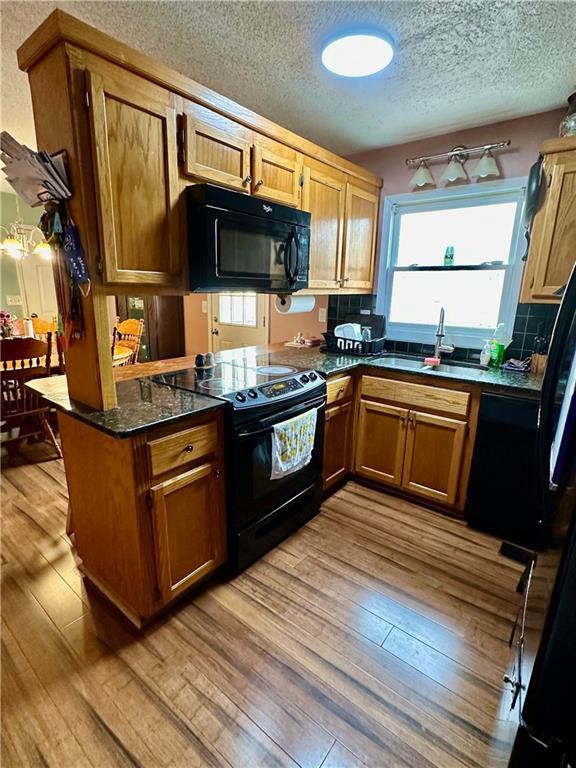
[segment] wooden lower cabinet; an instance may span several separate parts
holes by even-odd
[[[156,561],[162,599],[167,602],[213,571],[224,562],[226,552],[225,525],[225,513],[220,495],[218,481],[220,470],[215,462],[208,462],[152,487],[150,492],[154,519]]]
[[[425,413],[409,411],[408,424],[402,479],[402,487],[412,492],[446,504],[454,504],[457,496],[468,424],[463,421]]]
[[[326,418],[324,445],[323,473],[325,489],[342,479],[348,474],[350,467],[350,441],[352,433],[353,407],[353,402],[349,401],[342,404],[327,407],[325,419]]]
[[[356,473],[365,477],[392,485],[401,486],[406,437],[406,425],[409,411],[404,408],[369,401],[361,400],[359,406],[356,449],[354,468]]]

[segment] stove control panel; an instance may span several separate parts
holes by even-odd
[[[323,377],[315,371],[306,371],[308,372],[295,374],[285,377],[271,380],[271,382],[222,396],[232,402],[234,409],[242,409],[261,406],[271,402],[290,398],[306,391],[314,389],[323,384]]]

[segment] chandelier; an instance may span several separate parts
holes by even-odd
[[[17,261],[21,260],[26,256],[33,253],[48,261],[51,260],[53,253],[51,246],[46,241],[42,232],[37,226],[26,225],[21,217],[17,198],[16,201],[16,220],[7,226],[0,225],[0,229],[5,235],[0,245],[0,252],[4,253]]]

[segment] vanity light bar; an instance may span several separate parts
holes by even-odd
[[[510,146],[511,141],[509,140],[483,145],[471,148],[462,147],[456,147],[451,151],[432,155],[406,159],[406,165],[411,166],[417,166],[421,163],[427,161],[432,161],[455,157],[461,160],[466,160],[469,155],[483,153],[489,151],[496,151],[504,149]]]

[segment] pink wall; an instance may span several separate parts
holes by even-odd
[[[318,317],[319,308],[325,308],[327,313],[328,296],[316,297],[316,306],[312,312],[292,315],[283,315],[277,312],[274,307],[274,296],[271,296],[269,315],[269,325],[270,343],[278,343],[292,340],[297,333],[301,332],[307,338],[320,336],[327,326],[327,322],[319,322]],[[190,355],[206,351],[208,347],[208,314],[202,311],[202,302],[207,300],[206,294],[189,294],[184,297],[184,310],[185,344],[186,354]]]
[[[322,332],[326,331],[327,325],[326,321],[320,322],[318,319],[319,308],[325,308],[327,315],[328,296],[318,296],[316,299],[316,304],[314,308],[311,312],[291,315],[284,315],[277,312],[274,306],[274,296],[271,300],[269,320],[270,330],[270,343],[276,343],[286,341],[291,341],[299,332],[303,333],[306,338],[317,337],[321,337]]]
[[[540,146],[544,140],[558,136],[558,127],[565,109],[559,109],[526,117],[454,132],[404,144],[384,147],[352,155],[349,159],[383,177],[384,181],[383,192],[384,196],[412,191],[408,183],[415,170],[405,165],[405,159],[415,157],[445,152],[459,145],[471,147],[493,142],[510,139],[512,144],[508,149],[497,153],[496,157],[503,177],[509,178],[527,175],[531,165],[536,160]],[[437,183],[445,165],[444,160],[436,165],[429,165]],[[469,174],[473,162],[469,161],[466,166]]]

